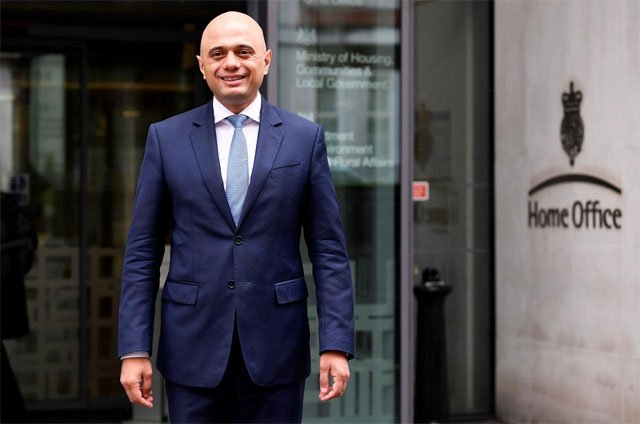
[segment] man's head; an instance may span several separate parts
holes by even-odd
[[[262,30],[258,24],[250,16],[237,12],[228,12],[215,17],[203,31],[200,48],[200,54],[197,58],[203,76],[214,95],[226,108],[235,113],[239,113],[255,99],[264,77],[268,72],[272,54],[271,50],[267,50]]]

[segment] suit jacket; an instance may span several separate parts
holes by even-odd
[[[150,126],[136,193],[135,206],[125,253],[119,319],[119,356],[142,349],[151,353],[155,297],[159,284],[159,271],[167,232],[171,234],[170,270],[163,290],[161,326],[157,367],[167,379],[183,385],[199,387],[216,387],[225,372],[236,319],[240,344],[248,371],[255,383],[264,386],[289,383],[306,377],[310,374],[309,331],[306,300],[308,296],[300,252],[300,238],[303,231],[312,265],[317,297],[320,351],[340,350],[354,357],[353,298],[350,270],[336,195],[329,169],[322,127],[274,106],[263,100],[254,167],[238,227],[234,224],[223,186],[218,157],[212,102]]]

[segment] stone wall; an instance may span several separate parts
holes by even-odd
[[[503,1],[495,3],[495,135],[497,348],[496,353],[497,416],[502,420],[517,422],[640,422],[640,1],[548,2]],[[570,92],[570,82],[582,94],[579,113],[584,131],[581,149],[572,166],[561,142],[561,122],[567,114],[565,137],[570,144],[579,140],[577,118],[563,107],[562,94]],[[551,184],[532,194],[530,190],[544,181]]]

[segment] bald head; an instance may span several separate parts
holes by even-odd
[[[266,50],[266,44],[262,29],[256,21],[248,15],[238,12],[231,11],[219,15],[212,20],[210,22],[204,30],[201,38],[200,51],[201,56],[207,51],[203,51],[207,44],[206,41],[215,36],[219,33],[223,33],[227,31],[242,31],[248,36],[255,39],[256,47],[260,49],[263,54]]]
[[[200,53],[197,58],[202,75],[217,100],[234,113],[239,113],[256,99],[264,77],[268,72],[271,61],[272,52],[266,48],[263,32],[258,23],[246,14],[235,12],[228,12],[218,16],[209,23],[203,32],[201,40]]]

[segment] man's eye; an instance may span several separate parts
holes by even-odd
[[[240,52],[239,50],[239,55],[243,56],[247,56],[251,54],[252,53],[248,50],[241,50]]]
[[[215,59],[223,57],[223,53],[221,52],[212,52],[210,56],[211,57]]]

